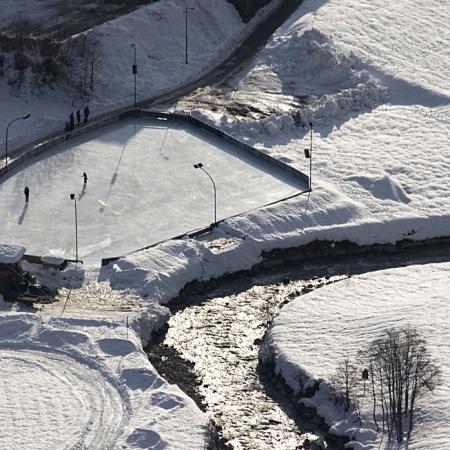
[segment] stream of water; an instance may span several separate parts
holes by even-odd
[[[277,273],[253,275],[240,274],[208,285],[200,284],[191,286],[169,304],[172,314],[165,331],[160,337],[159,343],[153,343],[148,349],[150,359],[163,376],[178,384],[206,411],[210,418],[218,427],[222,445],[218,448],[232,448],[238,450],[291,450],[302,448],[305,438],[311,439],[310,431],[321,434],[311,423],[305,423],[300,420],[290,402],[289,394],[281,384],[274,386],[261,368],[258,357],[268,323],[281,307],[292,299],[326,284],[339,281],[353,274],[418,262],[422,263],[448,259],[448,247],[437,246],[433,249],[410,249],[399,255],[364,255],[360,257],[344,257],[329,261],[329,265],[313,264],[299,268],[277,269]]]
[[[170,358],[170,349],[174,350],[184,360],[189,362],[199,382],[197,388],[206,410],[211,419],[220,426],[223,438],[233,449],[240,450],[270,449],[277,450],[293,450],[301,447],[305,439],[312,437],[307,431],[314,427],[300,421],[285,394],[278,395],[259,364],[258,354],[268,322],[283,304],[307,290],[315,289],[325,283],[336,281],[339,277],[281,282],[272,277],[251,280],[252,286],[247,288],[248,283],[237,280],[226,288],[219,288],[208,293],[208,298],[201,294],[191,294],[170,305],[173,315],[169,321],[162,345],[159,350],[152,348],[151,353],[163,353],[166,364]],[[191,389],[190,395],[195,397]]]

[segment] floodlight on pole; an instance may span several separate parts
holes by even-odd
[[[305,158],[309,159],[309,191],[312,191],[312,163],[313,143],[313,126],[312,122],[309,123],[310,129],[310,148],[305,148],[304,151]]]
[[[134,43],[132,43],[130,47],[134,49],[134,59],[132,67],[132,73],[134,77],[134,105],[135,111],[137,108],[137,90],[136,86],[137,82],[137,65],[136,48],[136,44]]]
[[[213,226],[215,227],[217,224],[217,192],[215,183],[212,177],[204,168],[202,163],[201,162],[193,165],[194,169],[199,169],[201,170],[208,176],[212,183],[214,191],[214,222]]]
[[[70,194],[70,199],[74,201],[75,224],[75,249],[76,255],[75,262],[79,262],[78,255],[78,232],[77,207],[77,203],[76,198],[74,193]]]
[[[7,126],[6,130],[5,149],[5,165],[7,171],[8,169],[8,134],[10,125],[19,120],[24,120],[28,119],[31,115],[30,113],[24,116],[18,117],[10,121]]]

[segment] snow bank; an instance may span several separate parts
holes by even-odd
[[[196,280],[206,280],[236,271],[251,268],[259,258],[259,252],[253,240],[236,237],[220,251],[211,251],[208,247],[225,237],[229,239],[231,235],[223,232],[221,227],[208,238],[208,242],[204,242],[194,239],[183,239],[175,241],[169,241],[152,248],[127,256],[109,264],[102,274],[103,278],[108,279],[112,288],[117,289],[131,290],[151,300],[155,300],[163,304],[174,298],[187,283]]]
[[[450,312],[450,293],[448,289],[448,278],[450,274],[450,264],[442,263],[406,267],[375,272],[353,277],[327,286],[297,298],[283,308],[266,335],[266,343],[275,363],[276,370],[297,393],[309,379],[329,379],[334,372],[337,362],[347,356],[358,364],[357,352],[365,347],[385,329],[409,325],[418,329],[426,339],[432,355],[437,358],[444,374],[450,369],[450,349],[447,344],[450,336],[446,322]],[[420,404],[420,413],[409,449],[423,449],[443,450],[448,448],[450,391],[450,384],[445,375],[442,384],[438,386],[431,400]],[[368,398],[361,398],[363,409],[363,424],[361,429],[355,427],[351,418],[342,413],[330,399],[327,382],[323,382],[318,393],[310,401],[333,428],[333,433],[354,436],[367,446],[354,448],[377,448],[371,413],[371,406]]]
[[[19,262],[22,258],[25,253],[26,249],[25,247],[17,245],[0,244],[0,263],[7,264],[13,264]]]
[[[129,255],[109,264],[102,274],[103,279],[108,280],[113,289],[129,290],[162,303],[166,303],[176,296],[187,283],[196,280],[200,281],[250,268],[261,260],[262,253],[275,249],[301,246],[316,240],[342,241],[349,240],[360,245],[369,245],[377,243],[394,243],[403,239],[422,240],[448,235],[450,227],[450,215],[422,216],[390,213],[386,210],[383,216],[374,217],[365,205],[355,201],[326,183],[320,182],[310,194],[306,193],[280,203],[224,220],[214,232],[199,239],[182,239],[161,244],[146,250]],[[397,195],[402,200],[401,191],[396,191],[394,185],[385,180],[374,194],[384,195],[386,201],[392,202],[391,195]],[[211,250],[222,239],[233,242],[219,251]]]
[[[257,121],[241,120],[228,122],[225,118],[220,118],[220,125],[224,128],[242,135],[248,133],[253,137],[264,135],[274,136],[288,132],[293,132],[311,122],[316,126],[333,123],[338,119],[351,113],[370,110],[387,101],[387,91],[381,82],[365,68],[363,63],[352,51],[346,52],[338,49],[332,38],[316,29],[299,28],[287,34],[276,35],[258,56],[255,67],[249,71],[239,83],[239,89],[246,89],[248,85],[256,84],[256,80],[260,79],[264,68],[269,68],[270,75],[277,78],[280,86],[281,93],[306,99],[303,103],[293,108],[293,101],[289,112],[279,112]],[[202,111],[196,111],[196,114],[202,115]]]

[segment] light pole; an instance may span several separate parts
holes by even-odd
[[[132,71],[134,78],[134,105],[135,111],[137,108],[137,96],[136,85],[137,69],[136,50],[136,44],[134,43],[132,43],[130,47],[134,49],[134,62],[132,66]]]
[[[185,63],[188,64],[188,10],[193,10],[196,8],[192,7],[185,7]]]
[[[70,199],[74,201],[75,222],[75,239],[76,259],[76,264],[78,261],[78,232],[77,213],[77,203],[76,199],[75,194],[70,194]]]
[[[24,120],[28,119],[31,115],[31,114],[24,115],[26,116],[16,118],[9,122],[6,129],[5,151],[5,162],[6,170],[8,170],[8,134],[10,125],[17,121],[18,120]]]
[[[313,144],[312,146],[313,138],[313,126],[312,122],[309,123],[310,129],[310,148],[308,149],[309,148],[304,149],[304,153],[306,158],[309,159],[310,164],[309,165],[309,190],[311,193],[312,189],[312,162]]]
[[[193,165],[194,169],[199,169],[201,170],[208,176],[212,183],[214,191],[214,227],[216,226],[217,222],[217,195],[216,186],[214,181],[210,174],[205,170],[202,163],[198,163]]]

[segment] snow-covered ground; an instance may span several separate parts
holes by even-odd
[[[405,238],[417,239],[450,234],[449,176],[450,118],[450,10],[447,2],[400,1],[388,6],[384,1],[337,1],[307,0],[238,78],[237,91],[230,96],[234,99],[255,98],[252,106],[263,111],[278,110],[272,117],[256,121],[243,117],[225,117],[220,109],[216,112],[198,110],[199,114],[272,155],[306,171],[307,164],[298,150],[309,146],[309,120],[314,124],[313,190],[308,203],[302,198],[227,221],[230,229],[239,230],[256,241],[255,246],[264,249],[277,246],[298,245],[316,238],[347,239],[360,243],[391,242]],[[337,284],[298,300],[282,312],[270,338],[274,355],[288,382],[295,387],[297,374],[305,372],[318,377],[329,376],[338,355],[355,349],[355,342],[362,343],[390,324],[411,323],[426,335],[445,372],[449,369],[445,329],[448,274],[448,265],[432,265],[366,276]],[[447,449],[449,387],[444,383],[436,393],[430,405],[423,405],[421,427],[410,447],[416,449]],[[305,127],[299,129],[292,116],[296,110]],[[267,104],[267,98],[276,101],[277,96],[282,100],[279,107]],[[336,413],[323,406],[321,412],[331,418]],[[262,86],[264,92],[259,105],[257,92]],[[215,97],[206,89],[201,95]],[[370,449],[378,444],[367,443]]]
[[[0,79],[0,129],[5,129],[10,120],[31,113],[31,117],[25,121],[20,120],[11,126],[9,134],[9,152],[18,146],[57,131],[62,131],[70,113],[80,109],[88,102],[93,116],[119,107],[132,105],[134,101],[134,87],[131,69],[133,62],[132,42],[136,44],[138,72],[137,81],[137,97],[138,101],[154,96],[187,80],[208,67],[213,61],[217,61],[233,48],[240,33],[244,31],[244,25],[234,7],[226,1],[215,1],[212,9],[209,0],[196,0],[194,11],[189,11],[189,64],[185,64],[185,3],[175,0],[162,0],[155,3],[143,6],[128,14],[95,27],[88,31],[89,37],[99,41],[95,74],[95,92],[93,96],[81,97],[79,90],[58,85],[37,87],[30,82],[34,75],[30,66],[25,73],[25,80],[20,89],[10,83],[17,81],[17,73],[12,70],[13,54],[7,54]],[[31,19],[39,22],[46,11],[45,2],[9,2],[0,11],[0,19],[6,23],[24,8],[28,10]],[[84,76],[83,68],[73,67],[73,78],[82,80]],[[5,135],[0,134],[0,147],[3,156]]]
[[[450,263],[418,265],[369,273],[332,284],[297,298],[284,308],[274,321],[266,337],[268,349],[273,354],[277,371],[296,392],[300,389],[300,379],[303,385],[310,379],[326,379],[324,385],[312,400],[318,411],[340,433],[355,427],[353,421],[338,411],[330,397],[326,384],[333,375],[339,361],[347,357],[357,365],[360,372],[365,368],[361,366],[357,352],[364,349],[386,329],[404,326],[411,326],[417,329],[427,341],[427,347],[442,369],[442,382],[428,399],[421,402],[413,435],[408,448],[412,450],[436,450],[448,448],[448,437],[450,430],[450,383],[448,379],[450,364],[449,330],[447,325],[450,312],[450,293],[448,286],[450,271]],[[364,397],[362,401],[364,415],[361,429],[350,430],[348,435],[358,438],[372,437],[364,448],[378,448],[379,442],[374,433],[366,433],[366,429],[374,429],[370,397]]]
[[[292,117],[294,101],[282,101],[277,115],[258,121],[223,116],[223,111],[196,111],[202,116],[280,159],[306,171],[308,162],[302,158],[302,149],[309,146],[308,121],[314,122],[313,191],[310,196],[292,200],[228,220],[209,238],[223,244],[222,250],[211,251],[211,243],[186,241],[166,245],[111,265],[110,285],[123,288],[128,282],[137,291],[166,301],[184,285],[189,280],[219,275],[227,271],[248,268],[259,259],[262,250],[297,245],[316,239],[348,239],[361,244],[393,242],[406,238],[419,239],[448,235],[450,228],[450,180],[448,176],[450,139],[450,73],[448,69],[450,42],[450,11],[446,2],[434,1],[425,5],[418,1],[400,1],[388,7],[384,1],[319,1],[307,0],[289,22],[278,31],[272,40],[240,75],[238,90],[230,97],[250,99],[250,105],[257,107],[269,99],[303,96],[304,106],[298,109],[305,128],[297,127]],[[433,321],[433,308],[445,289],[445,270],[435,264],[419,272],[423,278],[442,281],[424,285],[424,298],[430,293],[431,303],[417,304],[420,311],[433,305],[423,321],[410,305],[405,306],[404,320],[413,322],[428,336],[435,351],[439,332],[445,337],[439,320]],[[432,409],[436,405],[436,414],[428,417],[422,435],[415,436],[414,449],[447,449],[445,407],[448,403],[448,388],[443,386],[434,398]],[[407,302],[406,296],[393,297],[404,288],[411,273],[399,272],[398,276],[390,278],[389,293],[381,298],[399,298],[398,302]],[[339,330],[343,326],[337,315],[347,313],[358,320],[361,309],[350,306],[347,312],[336,311],[336,304],[333,317]],[[372,330],[382,326],[389,312],[388,304],[382,317],[371,324]],[[444,372],[449,364],[446,351],[439,352]],[[316,340],[327,341],[327,330],[321,328]],[[298,347],[303,335],[301,330],[291,337]],[[314,352],[318,364],[326,368],[325,357]],[[340,288],[351,294],[352,282],[344,282]],[[172,283],[153,274],[159,271],[171,277]],[[421,290],[418,276],[413,285],[419,298]],[[213,103],[215,97],[206,90],[202,93]],[[277,323],[290,322],[287,312]],[[304,367],[300,355],[295,361],[296,367]],[[307,321],[309,310],[305,307],[302,319]],[[329,307],[324,293],[323,310]],[[444,321],[448,314],[441,308],[441,316]],[[232,267],[225,262],[232,257],[234,262]],[[275,352],[280,361],[286,355]],[[333,342],[332,351],[338,352]]]
[[[310,198],[320,195],[320,188],[338,191],[355,203],[355,211],[359,211],[366,221],[371,220],[381,223],[426,219],[423,225],[430,234],[446,234],[450,226],[449,178],[450,116],[450,30],[448,26],[450,11],[446,2],[434,1],[425,6],[419,1],[399,1],[391,8],[383,1],[321,1],[307,0],[284,26],[280,28],[269,43],[237,78],[237,89],[230,98],[254,98],[253,106],[258,107],[258,87],[280,97],[303,97],[306,103],[281,107],[277,114],[258,121],[225,117],[220,113],[206,113],[210,120],[282,160],[307,171],[307,162],[298,150],[309,146],[309,120],[314,124],[313,184],[319,188]],[[292,116],[295,111],[306,127],[297,127]],[[445,222],[445,227],[435,225]],[[411,230],[418,231],[412,223]]]
[[[449,176],[450,72],[450,11],[446,1],[401,0],[391,5],[382,0],[307,0],[254,60],[254,66],[246,69],[240,84],[241,89],[252,88],[247,96],[257,107],[260,90],[266,90],[272,99],[301,97],[301,102],[283,102],[276,115],[260,121],[236,120],[224,117],[220,112],[197,111],[249,143],[254,143],[272,155],[307,171],[302,149],[309,146],[308,121],[314,122],[313,190],[311,194],[227,220],[210,235],[200,240],[187,239],[169,242],[113,263],[101,272],[101,278],[117,289],[131,289],[153,301],[168,302],[188,281],[207,278],[250,267],[261,258],[261,251],[303,244],[314,239],[349,239],[358,243],[391,242],[404,238],[419,239],[450,234]],[[125,17],[99,27],[93,31],[116,50],[107,54],[99,76],[99,95],[90,102],[94,113],[120,105],[132,96],[130,41],[138,44],[139,83],[139,97],[180,82],[202,67],[242,29],[242,25],[228,3],[222,1],[192,17],[192,64],[183,65],[183,42],[184,8],[170,0],[143,8]],[[389,278],[390,294],[376,296],[372,302],[379,301],[382,320],[369,322],[375,331],[388,315],[388,298],[397,299],[397,319],[409,321],[425,331],[445,370],[449,359],[441,335],[446,336],[442,321],[448,315],[445,310],[447,267],[434,265],[397,272]],[[0,92],[4,124],[12,117],[31,111],[32,119],[17,122],[11,130],[11,146],[17,145],[25,135],[62,127],[70,110],[82,104],[77,96],[61,97],[59,92],[45,92],[39,97],[30,97],[25,89],[19,96],[3,83]],[[414,449],[446,450],[448,390],[445,383],[433,401],[434,416],[424,416],[424,433],[433,430],[433,434],[415,434]],[[369,288],[379,291],[380,282],[373,273],[372,284],[360,289],[357,280],[334,286],[352,298],[351,289],[364,294],[357,301],[362,303]],[[369,317],[359,315],[361,310],[349,305],[353,318],[368,323]],[[292,104],[299,110],[298,120],[307,124],[303,130],[294,124]],[[325,369],[329,363],[325,352],[315,355]],[[141,21],[144,14],[156,23],[149,38],[148,21]],[[433,281],[416,289],[420,275]],[[290,323],[283,312],[278,322],[282,327]],[[420,313],[416,315],[408,302],[411,298]],[[294,359],[295,368],[303,367],[303,360]],[[343,315],[337,303],[329,309]],[[327,331],[323,329],[318,339],[326,341]],[[287,363],[276,353],[281,367]],[[421,293],[431,294],[428,304]],[[442,313],[434,320],[437,305]],[[298,343],[303,335],[299,334],[292,338]],[[411,294],[409,298],[403,296],[402,290]]]
[[[157,374],[143,351],[141,342],[133,329],[144,325],[148,332],[159,322],[162,315],[161,311],[157,314],[144,313],[137,317],[130,312],[130,329],[126,328],[125,315],[119,320],[87,318],[66,318],[28,313],[0,312],[0,350],[1,378],[0,418],[2,426],[0,449],[71,449],[76,448],[103,449],[182,448],[199,449],[204,447],[207,420],[191,399],[176,387],[170,385]]]
[[[99,264],[101,258],[119,256],[184,233],[205,227],[214,222],[214,193],[212,184],[205,173],[192,167],[201,161],[214,180],[217,188],[217,220],[248,211],[306,190],[307,186],[292,175],[241,150],[235,146],[206,132],[188,126],[168,125],[163,121],[129,120],[72,140],[26,162],[23,167],[15,168],[1,186],[0,213],[6,220],[2,236],[3,243],[25,245],[29,254],[74,258],[74,206],[69,194],[75,193],[77,202],[79,258],[90,264]],[[30,202],[26,204],[23,192],[26,185],[30,190]],[[88,173],[88,183],[83,185],[82,172]],[[47,224],[51,216],[51,227]]]

